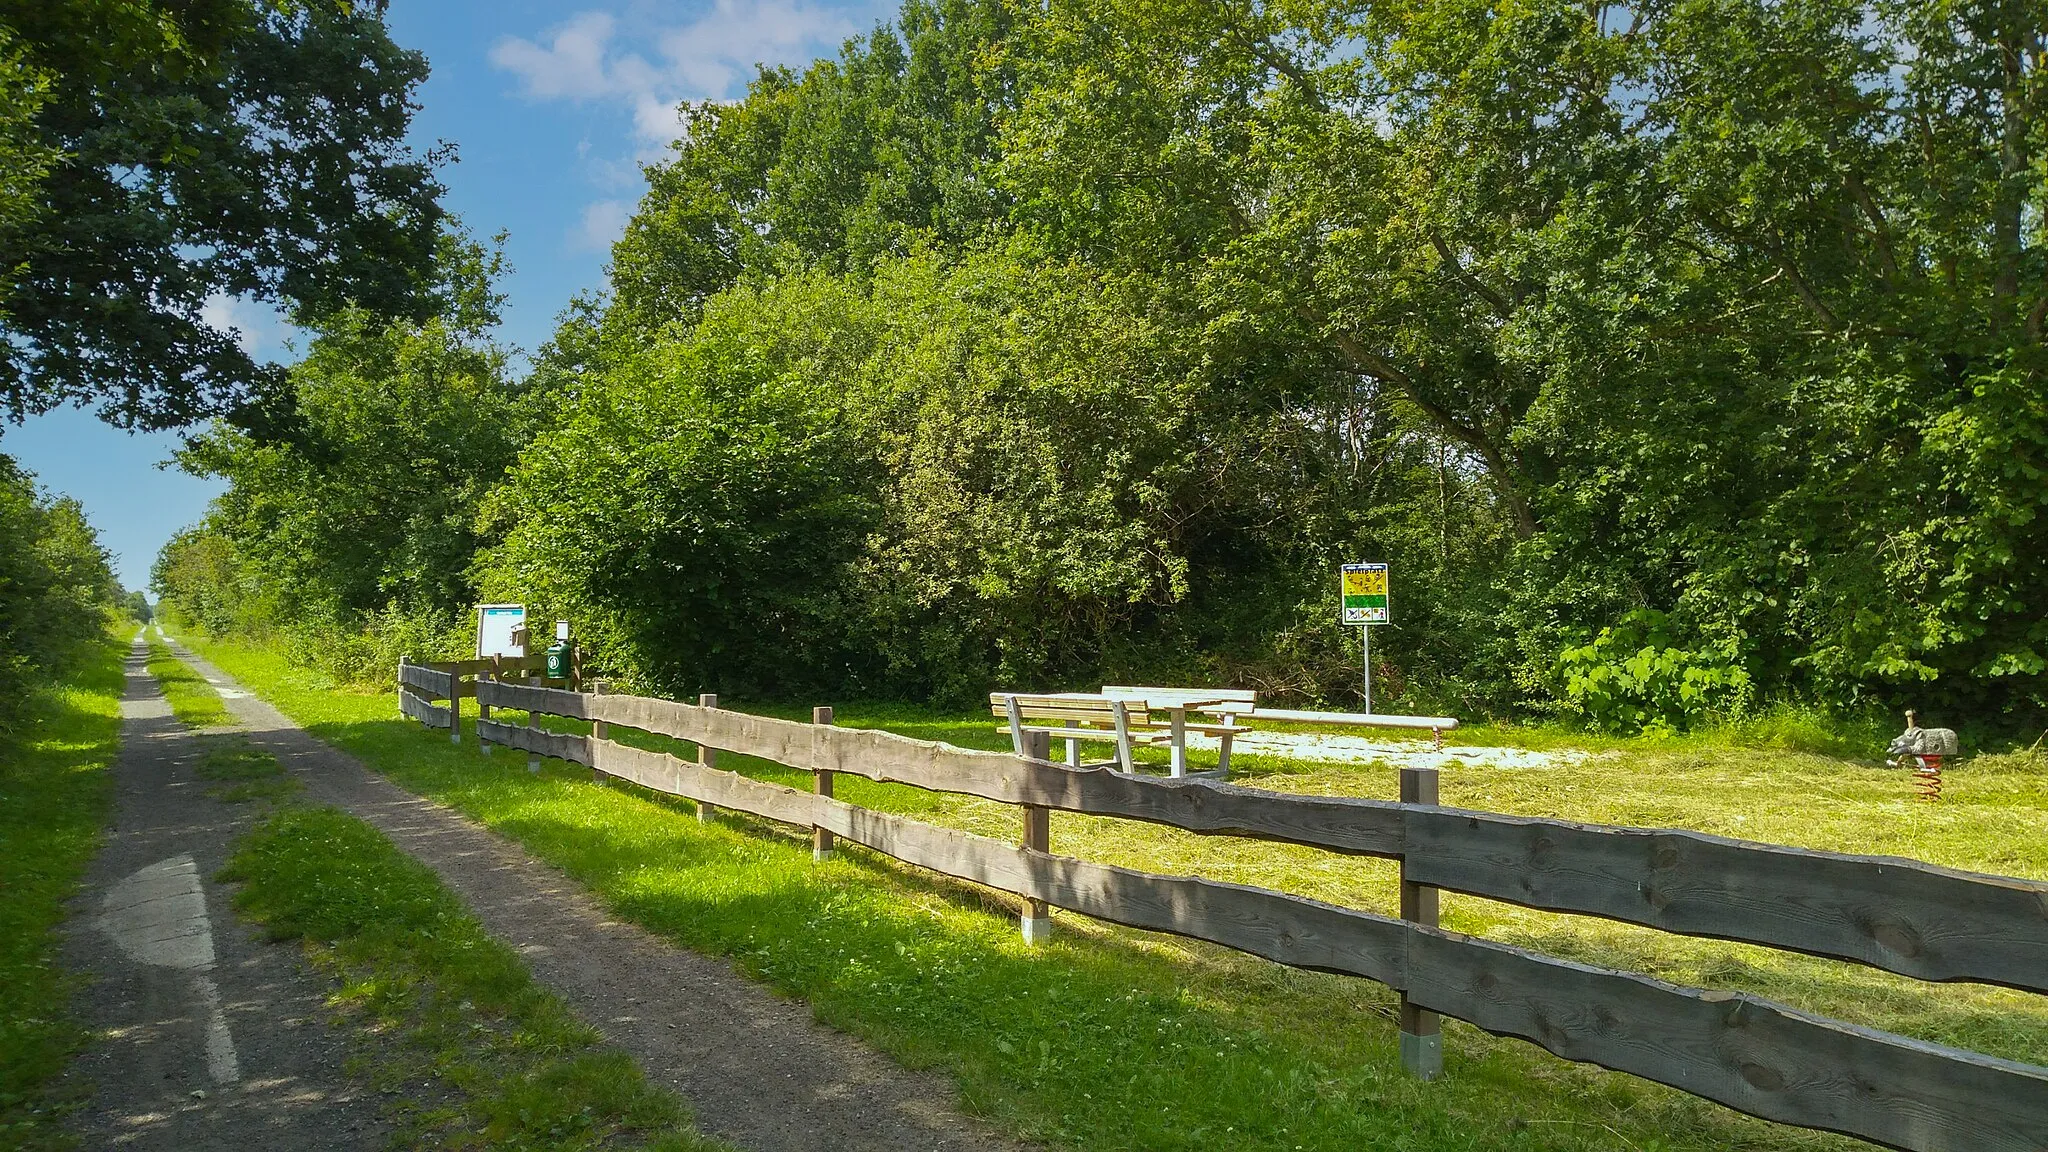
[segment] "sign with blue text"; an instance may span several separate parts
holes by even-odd
[[[478,606],[477,655],[481,660],[495,656],[522,657],[526,655],[525,646],[515,640],[514,633],[525,627],[526,609],[523,604],[484,604]]]

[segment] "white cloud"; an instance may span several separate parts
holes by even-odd
[[[500,39],[489,54],[494,66],[519,75],[527,95],[539,98],[590,99],[618,94],[640,78],[631,66],[621,70],[606,68],[605,53],[615,27],[615,19],[604,12],[583,12],[555,29],[546,48],[515,36]]]
[[[663,149],[679,135],[680,123],[676,110],[679,102],[736,97],[759,64],[798,64],[832,50],[857,28],[850,11],[804,0],[714,0],[710,7],[683,24],[634,26],[622,30],[619,18],[602,11],[580,12],[536,41],[513,37],[502,38],[489,54],[495,66],[517,76],[528,98],[615,102],[630,115],[636,137],[644,144]]]
[[[622,236],[634,206],[624,201],[607,199],[594,202],[586,206],[581,219],[570,235],[571,246],[578,251],[607,251]]]
[[[246,354],[257,360],[277,360],[280,354],[290,351],[289,340],[297,331],[275,308],[234,296],[217,294],[208,298],[201,306],[200,319],[211,327],[230,333]]]

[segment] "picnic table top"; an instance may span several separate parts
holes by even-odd
[[[1032,695],[1039,699],[1100,701],[1115,700],[1144,706],[1149,710],[1200,709],[1234,704],[1248,709],[1252,706],[1246,702],[1224,696],[1209,696],[1186,690],[1161,689],[1156,692],[1114,692],[1106,693],[1072,692],[1038,693]]]

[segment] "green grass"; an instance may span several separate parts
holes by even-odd
[[[203,751],[195,771],[198,777],[218,786],[207,789],[208,796],[226,803],[239,803],[254,800],[281,802],[298,792],[299,784],[288,776],[275,757],[253,747],[242,737],[234,734],[203,736]]]
[[[232,726],[235,722],[210,684],[176,657],[162,640],[160,632],[148,638],[148,672],[157,679],[175,716],[187,725],[197,728]]]
[[[67,683],[42,690],[20,704],[29,721],[19,742],[0,745],[0,1146],[27,1149],[71,1147],[55,1123],[70,1103],[50,1094],[56,1077],[85,1038],[80,1024],[67,1012],[74,979],[58,968],[56,928],[87,864],[98,847],[110,798],[110,768],[118,749],[123,646],[112,639]]]
[[[579,1149],[650,1148],[677,1151],[720,1148],[695,1134],[678,1099],[648,1084],[628,1055],[603,1047],[597,1031],[578,1021],[555,996],[534,983],[519,956],[492,938],[428,869],[403,853],[369,825],[335,809],[290,807],[279,812],[243,839],[220,878],[243,883],[234,906],[278,940],[301,939],[313,961],[339,985],[330,1003],[357,1027],[380,1034],[367,1070],[376,1085],[395,1096],[386,1109],[397,1125],[394,1147]],[[422,1097],[394,1094],[428,1082],[436,1088]]]
[[[1033,951],[1017,940],[1010,900],[854,849],[814,866],[803,834],[740,818],[700,826],[684,803],[588,782],[588,771],[554,763],[532,776],[517,752],[484,757],[396,717],[391,697],[341,692],[265,650],[214,643],[207,655],[313,730],[415,790],[455,806],[576,876],[621,915],[691,947],[735,957],[744,968],[905,1062],[951,1073],[969,1107],[1017,1135],[1082,1148],[1691,1150],[1853,1148],[1857,1142],[1765,1124],[1634,1078],[1564,1063],[1526,1044],[1447,1024],[1447,1079],[1423,1086],[1399,1074],[1391,992],[1369,982],[1296,971],[1205,945],[1060,916],[1057,942]],[[1446,804],[1611,823],[1681,827],[1809,847],[1906,855],[1977,870],[2048,879],[2048,762],[2025,755],[1971,758],[1954,767],[1942,805],[1914,803],[1905,775],[1819,755],[1745,746],[1729,738],[1618,742],[1572,767],[1444,770]],[[1448,926],[1564,956],[1712,988],[1746,989],[1839,1018],[2035,1063],[2048,1062],[2048,1001],[2008,990],[1926,985],[1849,965],[1446,895]],[[1397,902],[1391,865],[1250,840],[1205,838],[1147,824],[1054,814],[1053,851],[1165,873],[1195,873],[1388,912]],[[838,794],[854,802],[997,836],[1017,835],[1014,808],[841,776]],[[1237,757],[1240,778],[1256,787],[1316,794],[1395,795],[1393,768]],[[1003,746],[989,719],[908,709],[842,706],[837,721],[981,747]],[[802,786],[809,776],[734,757],[721,763]],[[799,717],[805,709],[751,709]]]

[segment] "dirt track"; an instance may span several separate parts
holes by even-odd
[[[258,814],[251,805],[230,806],[209,798],[193,774],[201,739],[172,716],[137,644],[126,661],[121,750],[113,770],[116,796],[112,828],[67,921],[63,958],[68,968],[92,975],[75,1007],[96,1038],[68,1069],[65,1090],[89,1093],[86,1106],[68,1123],[85,1147],[178,1150],[286,1148],[311,1151],[384,1148],[388,1135],[362,1088],[343,1073],[349,1039],[329,1025],[321,1006],[328,981],[305,966],[296,947],[267,944],[233,918],[224,889],[211,881],[234,839]]]
[[[410,794],[309,734],[204,661],[178,648],[179,656],[214,684],[254,745],[272,753],[305,786],[307,799],[341,807],[367,820],[439,874],[495,936],[521,951],[537,977],[638,1062],[652,1081],[673,1086],[695,1109],[700,1129],[756,1152],[1013,1149],[958,1111],[952,1087],[937,1077],[908,1072],[868,1046],[817,1023],[804,1005],[777,997],[720,961],[684,951],[609,916],[587,893],[553,869],[448,809]]]

